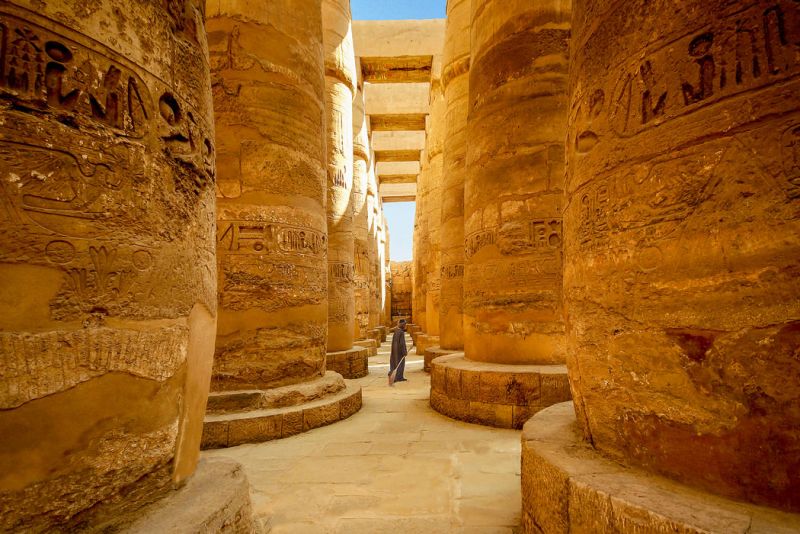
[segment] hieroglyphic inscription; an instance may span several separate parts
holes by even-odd
[[[479,250],[496,242],[496,236],[497,228],[489,228],[472,233],[465,237],[465,257],[468,259],[475,255]]]
[[[321,256],[325,254],[327,247],[327,236],[323,233],[309,228],[263,221],[218,221],[218,251],[228,254],[295,254],[317,256]]]
[[[338,262],[332,262],[328,264],[328,271],[329,277],[337,281],[337,283],[345,283],[350,284],[354,281],[355,272],[354,265],[350,263]]]
[[[610,124],[613,130],[622,137],[631,136],[669,120],[699,109],[698,105],[715,102],[783,80],[795,78],[800,72],[800,37],[798,33],[800,14],[795,0],[782,0],[764,9],[763,3],[753,3],[744,9],[738,8],[715,20],[706,27],[690,34],[659,42],[648,49],[632,63],[610,71],[622,70],[624,74],[612,84],[611,93]]]
[[[527,221],[527,225],[511,224],[500,227],[489,228],[469,234],[465,239],[465,258],[469,259],[484,247],[491,245],[498,245],[501,255],[516,255],[532,253],[544,253],[560,250],[562,239],[562,223],[561,218],[544,218]]]
[[[441,278],[448,280],[462,278],[464,275],[464,264],[449,264],[441,266]]]

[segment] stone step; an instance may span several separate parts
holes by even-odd
[[[348,418],[359,410],[362,404],[361,385],[348,381],[343,391],[304,404],[277,409],[255,410],[243,413],[219,414],[209,414],[205,416],[201,446],[202,449],[232,447],[247,443],[258,443],[291,436]]]
[[[571,394],[566,365],[509,365],[478,362],[465,358],[462,352],[434,359],[431,363],[431,381],[430,404],[433,409],[454,419],[489,426],[520,429],[529,418],[539,411],[554,404],[570,400]]]
[[[335,371],[328,371],[322,377],[306,382],[265,390],[242,390],[215,392],[210,393],[206,410],[207,414],[219,414],[269,409],[277,409],[304,404],[339,392],[346,387],[343,377]]]

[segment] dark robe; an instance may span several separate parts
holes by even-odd
[[[397,367],[396,381],[404,378],[404,374],[405,360],[402,358],[407,355],[407,350],[405,338],[405,331],[399,328],[393,334],[391,350],[389,374]]]

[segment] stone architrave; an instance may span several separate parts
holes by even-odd
[[[463,350],[463,286],[464,264],[464,188],[469,90],[470,38],[470,0],[465,0],[448,1],[442,81],[446,110],[445,114],[444,155],[441,195],[441,215],[440,240],[441,262],[440,285],[441,291],[439,308],[440,318],[439,330],[441,348],[447,350]]]
[[[576,0],[568,141],[568,167],[565,224],[565,293],[571,325],[568,341],[569,366],[578,421],[597,450],[614,459],[720,495],[800,512],[800,270],[800,5],[790,0],[735,2],[690,0],[678,3],[640,0],[619,4],[603,0]]]
[[[328,331],[327,352],[349,351],[353,347],[355,314],[354,303],[354,231],[352,198],[353,182],[353,105],[356,87],[356,69],[351,27],[350,0],[322,0],[324,54],[325,62],[325,108],[327,144],[327,220],[329,241],[328,246]]]
[[[191,476],[196,467],[213,353],[217,309],[214,261],[214,128],[202,1],[138,2],[134,8],[107,1],[86,3],[13,0],[0,3],[0,423],[0,530],[11,532],[70,531],[104,525],[114,529],[145,504],[159,499]]]
[[[464,216],[464,352],[440,357],[431,362],[431,406],[450,417],[496,426],[520,428],[534,413],[550,405],[570,398],[565,362],[562,293],[562,204],[567,107],[568,52],[571,14],[568,3],[555,0],[474,0],[471,5],[471,48]]]
[[[362,339],[370,328],[377,326],[377,320],[370,326],[370,308],[375,282],[373,265],[370,261],[370,220],[374,218],[370,212],[373,203],[368,202],[370,172],[371,166],[369,140],[363,88],[363,84],[359,84],[353,108],[353,151],[354,169],[352,195],[354,250],[354,333],[355,339]]]
[[[278,0],[264,4],[258,11],[245,10],[237,0],[216,0],[207,23],[211,61],[218,149],[217,255],[219,274],[220,319],[212,385],[202,439],[203,448],[217,448],[281,438],[347,417],[360,406],[360,389],[346,385],[333,366],[326,365],[327,297],[326,145],[324,116],[325,96],[321,0]],[[350,369],[350,363],[344,361],[341,368]]]

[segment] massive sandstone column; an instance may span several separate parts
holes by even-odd
[[[569,262],[564,276],[570,324],[569,365],[578,419],[591,443],[605,455],[722,495],[800,512],[800,275],[800,80],[800,10],[796,1],[780,0],[732,3],[720,1],[650,2],[639,0],[624,5],[598,0],[576,1],[573,75],[571,89],[565,249]]]
[[[217,0],[208,20],[218,147],[218,174],[217,247],[219,278],[220,317],[212,386],[218,393],[210,397],[203,442],[206,447],[230,446],[249,441],[262,441],[291,435],[320,424],[304,421],[303,403],[333,393],[342,394],[347,391],[340,375],[326,371],[327,283],[327,255],[324,93],[321,5],[319,0],[265,2],[259,10],[244,10],[236,0]],[[339,416],[337,398],[328,396],[324,403]],[[282,408],[268,417],[258,411],[270,408]]]
[[[470,29],[470,0],[456,0],[447,2],[447,17],[442,80],[446,110],[445,119],[443,175],[441,189],[440,247],[441,253],[440,348],[446,350],[463,350],[463,285],[464,263],[464,186],[467,137],[467,120],[469,101]]]
[[[492,425],[520,427],[533,413],[553,403],[570,399],[564,359],[564,332],[561,293],[562,186],[566,120],[569,23],[569,3],[556,0],[476,0],[472,2],[471,29],[470,106],[464,212],[465,252],[464,307],[464,355],[444,356],[433,361],[431,403],[438,410],[451,416]]]
[[[114,528],[133,519],[128,514],[168,493],[195,472],[212,360],[216,317],[214,253],[214,132],[202,1],[142,2],[123,10],[112,2],[74,3],[17,0],[0,4],[0,314],[0,530],[10,532],[71,531],[79,529]]]
[[[340,372],[347,378],[356,378],[367,374],[367,349],[353,346],[356,321],[355,310],[355,279],[354,170],[353,108],[357,79],[357,75],[352,36],[350,5],[349,0],[322,0],[323,37],[325,66],[325,106],[327,149],[327,206],[328,248],[328,313],[327,366]]]
[[[427,155],[427,150],[422,150],[421,155],[421,166],[417,181],[415,219],[413,235],[412,252],[412,314],[414,324],[420,327],[423,333],[427,328],[427,317],[425,291],[427,280],[427,262],[429,247],[429,227],[427,218],[428,210],[429,169]]]
[[[370,153],[363,87],[359,83],[353,108],[353,127],[354,131],[353,144],[354,173],[352,195],[354,246],[354,258],[355,262],[354,279],[355,318],[354,337],[360,341],[371,327],[369,318],[372,280],[370,276],[372,272],[369,254],[370,223],[371,215],[369,211],[372,206],[368,201],[368,194],[370,175]]]
[[[370,291],[368,324],[371,329],[385,323],[381,320],[382,312],[382,301],[381,297],[384,280],[381,275],[383,254],[380,248],[379,220],[378,215],[378,191],[375,170],[374,158],[370,157],[371,163],[368,170],[367,193],[368,234],[367,247],[367,252],[370,271]]]

